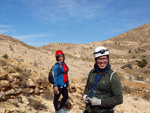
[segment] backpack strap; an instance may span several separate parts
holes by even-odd
[[[61,73],[61,70],[62,68],[60,63],[58,62],[54,63],[59,65],[59,70],[58,75],[62,74]]]
[[[112,96],[111,93],[107,92],[95,91],[93,89],[92,83],[93,77],[91,77],[90,82],[90,87],[92,92],[95,93],[96,93],[100,95],[107,95]],[[113,71],[110,76],[110,83],[112,83],[111,82],[113,75],[115,72]],[[110,88],[111,88],[111,84],[110,84]],[[92,72],[93,74],[93,71]]]
[[[112,79],[112,77],[115,72],[113,71],[111,74],[110,79],[110,83]]]

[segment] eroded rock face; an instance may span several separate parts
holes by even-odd
[[[44,80],[39,81],[41,80],[39,78],[36,83],[35,85],[34,81],[31,78],[27,79],[21,79],[21,75],[18,73],[13,73],[9,74],[5,72],[0,74],[0,101],[6,100],[10,98],[13,98],[20,94],[24,94],[24,95],[28,96],[32,94],[39,95],[40,93],[44,93],[45,87],[46,87],[44,83],[45,83]],[[47,82],[46,83],[47,85]]]

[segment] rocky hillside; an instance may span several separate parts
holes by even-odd
[[[88,44],[81,44],[59,43],[55,43],[46,45],[38,48],[36,47],[30,46],[12,37],[6,36],[0,33],[0,99],[0,113],[54,113],[53,100],[53,94],[52,85],[48,83],[47,79],[48,73],[52,65],[56,62],[54,54],[57,49],[61,49],[64,51],[66,58],[66,62],[69,67],[69,76],[70,80],[69,99],[65,106],[71,113],[82,113],[85,105],[82,99],[82,95],[83,91],[89,71],[93,68],[94,63],[93,52],[96,46],[104,46],[108,48],[110,52],[111,63],[113,70],[117,72],[120,77],[122,81],[122,86],[124,93],[124,103],[120,105],[115,108],[116,113],[148,113],[150,110],[149,108],[150,104],[150,60],[149,56],[150,54],[149,50],[150,46],[150,24],[146,24],[125,33],[112,38],[108,40],[104,41],[93,42]],[[141,106],[145,106],[142,109]]]

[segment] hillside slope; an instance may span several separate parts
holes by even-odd
[[[69,98],[67,106],[71,113],[82,113],[85,105],[82,99],[82,95],[89,71],[93,68],[94,62],[93,52],[96,46],[106,46],[109,50],[110,54],[110,62],[114,71],[119,75],[122,82],[122,86],[124,94],[124,104],[115,107],[116,113],[122,113],[120,112],[130,113],[134,113],[149,112],[150,100],[150,73],[149,52],[150,44],[149,40],[150,36],[149,31],[150,24],[146,24],[118,36],[112,38],[105,41],[99,41],[86,44],[55,43],[46,45],[38,48],[30,46],[12,37],[6,36],[0,33],[0,98],[0,113],[8,112],[13,113],[54,113],[53,100],[53,91],[52,86],[47,82],[48,73],[52,65],[56,62],[55,57],[55,50],[61,49],[64,51],[66,59],[65,61],[69,68],[69,77],[70,81]],[[142,68],[137,65],[137,61],[145,58],[148,62],[147,67]],[[146,106],[142,108],[141,106]]]

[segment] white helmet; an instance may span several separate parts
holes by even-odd
[[[102,46],[100,46],[96,48],[94,52],[94,57],[96,58],[102,56],[109,55],[108,49]]]

